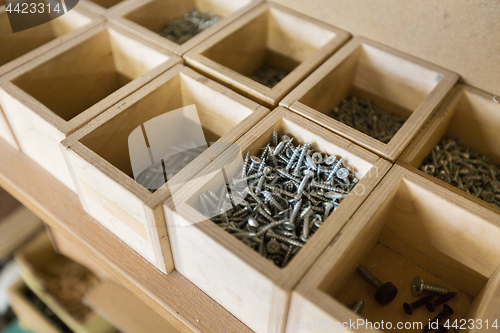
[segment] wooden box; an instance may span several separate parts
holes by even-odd
[[[157,0],[134,1],[107,16],[111,20],[137,32],[141,33],[144,37],[156,42],[181,56],[207,38],[220,30],[263,1],[261,0]],[[157,33],[170,21],[181,17],[193,9],[203,13],[207,12],[212,15],[217,15],[222,18],[219,22],[206,29],[182,44],[178,44],[168,39],[163,37]]]
[[[362,37],[356,37],[335,54],[287,96],[283,100],[280,104],[372,151],[392,162],[399,156],[427,119],[458,80],[458,75],[450,71],[407,54]],[[386,144],[330,117],[331,111],[344,99],[351,95],[367,98],[376,105],[395,115],[407,117],[406,121],[390,141]]]
[[[15,254],[15,259],[20,269],[21,275],[27,286],[74,332],[79,332],[98,333],[111,331],[112,327],[108,322],[95,313],[91,311],[82,319],[75,317],[71,310],[65,307],[55,296],[48,292],[46,288],[47,282],[46,277],[55,274],[50,267],[70,260],[56,253],[53,249],[47,234],[43,231],[34,239]],[[75,292],[79,292],[87,286],[80,284],[74,285]]]
[[[0,187],[0,263],[9,260],[15,250],[26,242],[38,232],[42,227],[42,221],[35,215],[16,200]]]
[[[277,106],[281,99],[309,74],[346,42],[350,36],[347,32],[284,7],[267,1],[246,14],[232,24],[201,43],[184,56],[186,62],[191,66],[199,70],[241,93],[267,106]],[[274,87],[270,88],[250,78],[253,73],[264,65],[269,65],[289,73],[278,83]]]
[[[7,292],[10,304],[19,321],[21,327],[34,332],[41,333],[61,333],[68,332],[69,328],[66,326],[66,331],[63,330],[56,324],[43,312],[29,299],[24,295],[27,291],[27,287],[22,280],[19,280],[10,287]]]
[[[19,32],[13,33],[5,7],[0,5],[0,50],[0,77],[13,69],[42,54],[62,43],[73,38],[84,31],[93,27],[102,22],[97,16],[84,8],[79,7],[53,20],[41,25]]]
[[[463,84],[458,84],[437,112],[417,135],[400,157],[398,163],[464,197],[490,209],[500,215],[500,208],[490,204],[443,181],[429,175],[418,169],[424,160],[438,143],[444,138],[450,138],[461,140],[464,145],[474,149],[482,154],[490,156],[493,164],[500,165],[500,146],[498,142],[498,134],[500,130],[500,98]]]
[[[215,157],[223,151],[217,144],[204,152],[168,181],[168,188],[163,187],[152,193],[134,180],[128,143],[128,138],[132,131],[149,120],[185,106],[196,105],[207,142],[233,143],[270,111],[182,65],[178,65],[113,107],[65,140],[63,144],[69,151],[69,163],[73,169],[80,199],[85,210],[104,226],[160,270],[167,273],[174,269],[162,205],[173,190],[171,183],[179,184],[190,179],[209,163],[211,157]]]
[[[334,238],[343,226],[388,170],[390,166],[388,162],[282,107],[279,107],[236,142],[244,156],[248,152],[252,155],[259,154],[260,148],[271,142],[273,130],[279,135],[287,134],[295,138],[294,143],[312,142],[312,149],[332,155],[342,156],[360,180],[352,192],[329,217],[284,269],[280,268],[203,216],[199,211],[198,194],[209,190],[216,191],[220,186],[219,178],[220,174],[212,172],[212,167],[206,169],[197,181],[186,185],[175,194],[175,200],[169,199],[164,205],[169,236],[176,270],[187,278],[253,330],[257,332],[281,332],[284,328],[291,291],[322,252]],[[228,154],[229,148],[214,161],[214,165],[228,165],[234,155]],[[231,167],[225,167],[225,179],[230,179],[241,171]],[[187,226],[192,221],[202,221]]]
[[[500,242],[500,219],[498,215],[449,191],[429,180],[400,166],[394,166],[346,225],[337,238],[314,265],[293,293],[287,324],[287,332],[334,332],[338,330],[348,332],[375,332],[388,331],[387,323],[391,323],[394,331],[398,322],[406,323],[421,322],[423,326],[407,326],[404,332],[421,332],[423,328],[443,307],[438,307],[436,312],[431,313],[424,307],[415,309],[412,315],[406,314],[402,306],[404,302],[412,303],[419,298],[412,295],[412,282],[415,276],[420,276],[427,282],[441,285],[458,295],[447,303],[456,312],[450,318],[452,325],[455,319],[478,320],[476,328],[467,332],[495,331],[491,326],[496,319],[500,318]],[[379,305],[374,297],[376,290],[359,276],[356,270],[359,265],[364,265],[383,283],[392,282],[399,290],[395,299],[386,306]],[[343,330],[338,325],[364,319],[380,324],[370,331],[371,326],[359,326],[356,330],[346,325]],[[364,307],[360,316],[353,313],[348,307],[357,300],[364,300]],[[382,320],[386,323],[385,329],[378,329]],[[481,331],[479,319],[483,321]],[[486,328],[486,319],[490,326]]]
[[[111,106],[177,63],[181,62],[180,58],[157,45],[140,40],[131,33],[108,23],[104,23],[87,31],[51,50],[7,74],[4,81],[0,86],[0,105],[7,118],[22,151],[28,156],[70,189],[75,190],[60,147],[60,141]]]

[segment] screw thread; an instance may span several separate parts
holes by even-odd
[[[275,233],[271,231],[269,231],[266,235],[266,237],[271,238],[269,237],[275,238],[282,241],[295,246],[299,247],[303,247],[303,243],[302,243],[299,241],[282,236]]]
[[[271,205],[281,211],[285,210],[284,209],[276,200],[269,191],[261,191],[262,195],[264,196],[266,200],[270,202]]]
[[[436,296],[433,294],[429,295],[428,295],[412,303],[411,304],[412,309],[414,309],[422,306],[433,299]]]
[[[304,191],[305,187],[306,187],[312,177],[312,175],[306,175],[301,181],[297,191],[297,197],[301,196]]]
[[[361,277],[362,277],[369,283],[374,287],[377,289],[381,287],[382,287],[383,284],[365,267],[363,266],[358,266],[357,271]]]
[[[432,302],[434,306],[436,306],[444,303],[448,301],[449,300],[453,299],[457,294],[456,292],[451,292],[449,293],[444,295],[438,298]]]
[[[434,293],[439,294],[448,294],[448,290],[445,288],[441,286],[433,284],[425,283],[423,286],[423,290],[425,291]]]
[[[358,300],[354,302],[350,309],[351,309],[353,313],[358,314],[360,314],[363,309],[364,305],[364,301],[362,300]]]

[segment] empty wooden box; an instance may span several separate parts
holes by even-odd
[[[84,8],[76,8],[61,16],[44,24],[19,32],[13,33],[5,7],[0,5],[0,76],[55,47],[56,46],[76,36],[86,30],[102,22],[97,16]]]
[[[333,131],[393,162],[399,156],[427,119],[458,80],[458,74],[362,37],[356,37],[335,54],[279,103]],[[404,124],[388,143],[386,144],[330,117],[331,112],[341,101],[350,96],[367,98],[377,106],[395,115],[408,118]]]
[[[434,316],[442,310],[442,306],[436,307],[436,312],[431,313],[424,307],[415,309],[411,316],[403,312],[403,302],[412,303],[420,298],[412,295],[412,282],[415,276],[421,276],[425,282],[441,285],[451,292],[457,292],[457,296],[447,303],[454,311],[450,325],[457,319],[460,327],[464,320],[474,320],[475,328],[466,332],[494,331],[491,326],[500,316],[500,242],[500,219],[498,215],[455,194],[427,179],[400,166],[394,166],[346,225],[337,238],[314,265],[293,293],[287,323],[287,332],[333,332],[340,330],[347,332],[381,332],[390,330],[388,324],[392,324],[392,329],[403,329],[407,332],[420,332]],[[395,299],[386,306],[379,305],[374,297],[376,289],[365,281],[356,271],[358,265],[364,265],[383,283],[392,282],[399,290]],[[354,314],[349,308],[356,300],[364,300],[364,307],[360,315]],[[354,329],[348,323],[365,319],[379,326],[365,326],[366,322]],[[380,326],[382,319],[386,325]],[[483,327],[479,329],[481,319]],[[486,327],[488,319],[490,327]]]
[[[56,253],[53,249],[47,234],[42,231],[36,238],[16,252],[15,259],[20,269],[21,275],[24,281],[31,291],[38,297],[74,332],[91,333],[101,333],[110,332],[113,327],[104,319],[94,312],[90,310],[82,317],[77,316],[72,307],[74,303],[65,302],[52,293],[47,288],[48,281],[56,276],[60,276],[59,283],[68,277],[64,269],[55,268],[70,262],[70,260]],[[78,295],[89,288],[86,284],[82,277],[74,278],[66,281],[66,286],[59,286],[65,288],[66,294],[63,296],[65,300],[72,298],[77,299]],[[73,290],[68,290],[73,282]],[[70,267],[74,269],[75,266],[65,266]],[[95,283],[99,282],[96,278]]]
[[[137,32],[141,33],[144,37],[156,42],[166,47],[175,53],[182,56],[188,51],[257,5],[263,1],[260,0],[162,0],[148,0],[131,2],[117,10],[107,16],[111,20]],[[189,13],[192,9],[202,13],[208,13],[211,15],[216,15],[220,17],[220,21],[202,31],[195,36],[183,43],[179,44],[158,34],[167,24],[173,20],[178,19]]]
[[[22,151],[70,189],[75,190],[60,147],[60,141],[111,106],[182,60],[167,50],[148,41],[141,41],[131,33],[108,23],[104,23],[83,33],[8,73],[0,87],[0,105],[7,118]]]
[[[476,150],[480,153],[491,157],[491,161],[496,165],[500,165],[500,146],[498,142],[498,134],[500,130],[500,98],[466,85],[460,84],[453,91],[434,116],[417,135],[400,157],[398,163],[423,176],[430,179],[452,191],[490,209],[500,214],[500,208],[490,204],[443,181],[433,177],[418,169],[424,160],[441,140],[445,138],[450,138],[462,141],[462,144]]]
[[[345,198],[342,202],[284,269],[280,268],[205,217],[200,211],[198,196],[208,190],[219,191],[221,175],[210,167],[200,173],[199,178],[179,190],[164,205],[169,236],[176,270],[178,271],[256,332],[281,332],[284,327],[291,292],[309,268],[342,228],[344,224],[373,189],[391,166],[388,162],[282,107],[278,107],[240,139],[236,143],[244,156],[248,152],[252,155],[259,154],[260,148],[271,142],[273,130],[280,136],[285,134],[295,138],[294,144],[313,142],[311,147],[317,151],[344,158],[346,165],[351,167],[353,171],[360,180],[349,196]],[[214,161],[214,165],[230,165],[234,155],[230,154],[228,149]],[[240,169],[229,166],[225,168],[225,176],[229,181]],[[202,221],[193,224],[192,221]]]
[[[269,112],[269,110],[239,95],[184,66],[178,65],[165,73],[140,90],[113,107],[65,140],[63,144],[68,150],[69,162],[73,170],[80,199],[85,210],[105,227],[163,272],[168,273],[174,268],[162,206],[163,202],[169,198],[173,190],[171,184],[178,184],[188,180],[195,175],[223,150],[216,146],[205,151],[169,180],[167,188],[160,188],[152,193],[134,180],[129,143],[129,137],[132,131],[152,119],[185,106],[195,105],[207,142],[233,143]],[[186,141],[190,140],[190,133],[185,133]]]
[[[246,14],[236,21],[213,36],[203,42],[184,56],[186,62],[191,66],[201,71],[243,94],[267,106],[277,106],[283,97],[347,41],[350,36],[347,32],[284,7],[267,1]],[[288,73],[282,80],[273,87],[269,87],[256,81],[249,77],[264,66],[270,66]]]

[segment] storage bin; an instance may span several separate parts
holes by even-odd
[[[108,15],[109,19],[125,27],[138,32],[145,38],[152,40],[181,56],[198,44],[214,34],[263,1],[259,0],[190,0],[186,1],[174,0],[147,0],[131,2]],[[201,31],[195,36],[181,44],[179,44],[158,34],[167,24],[173,20],[178,19],[189,13],[192,9],[202,13],[207,13],[211,15],[216,15],[220,17],[220,21]]]
[[[349,39],[350,34],[340,29],[274,3],[266,2],[247,13],[235,22],[201,43],[196,47],[184,55],[187,64],[212,77],[242,94],[264,105],[273,107],[277,106],[281,99]],[[281,71],[287,75],[273,87],[269,87],[256,81],[250,77],[264,66],[268,66]]]
[[[343,226],[388,170],[390,166],[388,162],[282,107],[278,107],[240,139],[236,143],[244,156],[248,152],[252,155],[259,154],[261,148],[271,141],[274,129],[279,136],[285,134],[295,138],[294,144],[312,143],[311,149],[331,155],[342,156],[360,180],[349,196],[345,198],[337,208],[284,268],[280,268],[211,221],[199,212],[198,195],[208,190],[217,191],[220,186],[220,172],[213,172],[216,165],[228,165],[235,158],[232,150],[228,149],[215,160],[213,164],[197,176],[196,181],[190,182],[177,192],[164,205],[169,236],[176,270],[187,278],[253,330],[257,332],[281,332],[284,328],[290,296],[293,289],[326,247],[331,243]],[[225,168],[225,176],[228,181],[241,170],[229,166]],[[191,224],[192,220],[201,222]]]
[[[75,190],[60,145],[60,141],[111,106],[176,64],[180,63],[181,59],[157,45],[141,40],[131,33],[108,23],[103,23],[34,59],[6,75],[0,87],[0,106],[5,114],[22,151],[33,160],[70,189]]]
[[[195,175],[223,150],[224,144],[212,146],[190,163],[173,178],[169,178],[168,186],[151,192],[134,180],[128,141],[129,135],[139,126],[152,119],[185,106],[195,105],[201,122],[207,142],[233,143],[269,112],[267,109],[237,94],[182,65],[178,65],[160,76],[149,84],[113,107],[65,140],[63,144],[68,150],[69,164],[73,170],[78,193],[83,206],[88,213],[105,227],[164,273],[172,271],[174,267],[167,233],[162,205],[174,190],[171,184],[181,184]],[[190,133],[186,133],[186,142],[190,139]]]
[[[500,243],[500,219],[498,215],[442,187],[427,179],[400,166],[394,166],[350,220],[337,238],[314,265],[293,293],[287,324],[287,332],[375,332],[390,331],[388,324],[392,325],[392,330],[397,330],[400,322],[405,332],[421,332],[430,320],[441,311],[442,306],[437,307],[433,314],[424,307],[415,309],[410,316],[403,309],[403,302],[412,303],[420,298],[412,295],[412,282],[415,276],[421,276],[425,282],[441,285],[451,292],[457,292],[456,297],[447,303],[455,313],[440,323],[444,325],[449,318],[451,326],[457,321],[458,327],[471,328],[465,332],[496,331],[492,326],[500,315]],[[367,283],[356,271],[358,265],[364,265],[383,283],[392,282],[399,290],[395,299],[386,306],[379,305],[375,299],[376,289]],[[354,314],[348,307],[357,300],[364,300],[364,307],[360,315]],[[367,320],[379,326],[368,326],[364,323],[357,328],[348,323]],[[474,320],[474,326],[467,320]],[[385,326],[380,326],[383,319]]]
[[[450,71],[394,49],[362,37],[355,37],[321,66],[284,99],[280,104],[370,150],[392,162],[394,162],[436,108],[456,83],[459,76]],[[369,99],[372,103],[393,115],[407,118],[403,125],[390,140],[388,143],[384,143],[345,124],[329,116],[333,109],[349,96],[353,96]]]

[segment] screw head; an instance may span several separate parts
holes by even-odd
[[[248,221],[248,225],[250,225],[252,227],[257,228],[259,227],[259,223],[258,222],[255,218],[251,217],[249,217],[247,223]]]
[[[346,168],[342,168],[337,171],[336,176],[340,179],[344,180],[345,179],[349,176],[349,170]]]
[[[282,135],[280,139],[281,141],[285,142],[290,141],[291,138],[287,135]]]
[[[410,304],[406,303],[404,303],[403,306],[404,311],[408,314],[409,314],[409,315],[413,313],[413,309]]]
[[[334,156],[329,156],[324,159],[324,163],[327,165],[331,165],[336,161],[336,157]]]
[[[260,158],[256,156],[252,155],[250,158],[251,162],[255,164],[260,164],[262,162]]]
[[[424,285],[424,281],[423,280],[420,276],[416,276],[413,281],[412,284],[412,292],[414,296],[418,297],[422,293]]]
[[[315,163],[319,164],[323,162],[323,155],[321,153],[317,152],[312,155],[312,159]]]
[[[376,293],[375,295],[375,299],[382,305],[386,305],[390,303],[397,296],[398,290],[396,286],[392,283],[391,282],[387,282],[379,288],[378,288]]]
[[[310,170],[306,169],[308,170],[304,170],[303,173],[304,177],[306,177],[310,178],[314,177],[314,172]]]
[[[273,254],[279,253],[281,246],[279,242],[273,239],[268,242],[266,246],[266,249],[268,253]]]

